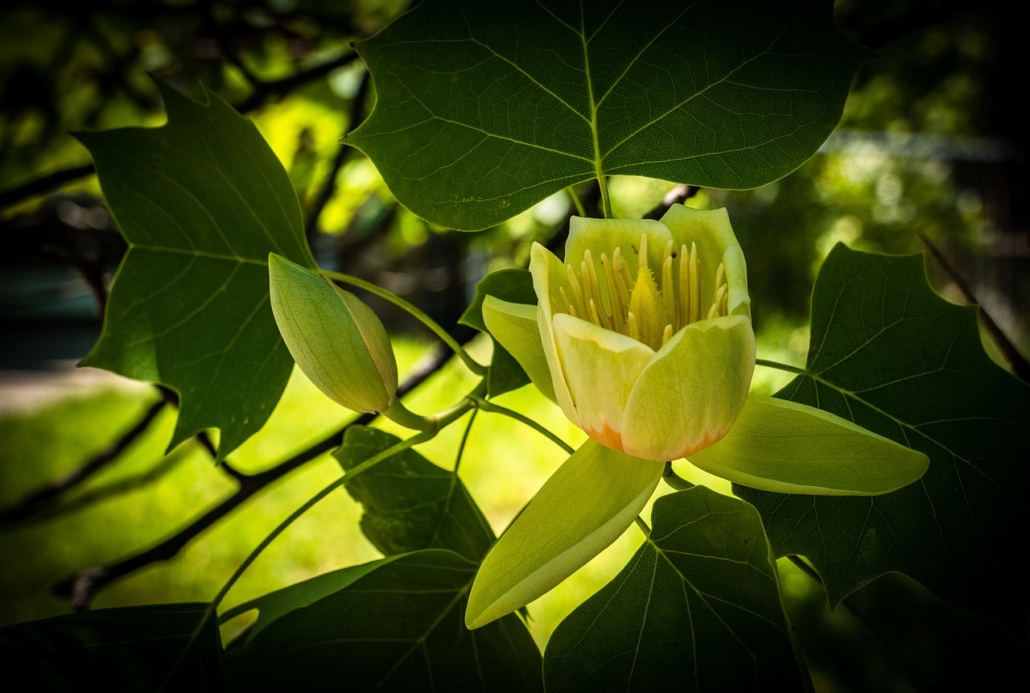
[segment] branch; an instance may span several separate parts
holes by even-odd
[[[961,292],[968,303],[977,305],[980,319],[1010,365],[1015,375],[1025,382],[1030,383],[1030,364],[1004,333],[987,311],[983,307],[972,292],[971,288],[958,271],[949,261],[938,247],[923,233],[919,231],[919,237],[940,265],[944,271]]]
[[[251,94],[235,106],[236,110],[241,113],[245,113],[263,105],[272,98],[280,99],[295,89],[314,79],[324,76],[337,69],[351,63],[358,57],[356,52],[351,51],[337,58],[297,72],[285,78],[266,82],[259,82]]]
[[[327,175],[315,196],[308,211],[305,221],[305,232],[310,240],[317,230],[319,218],[324,209],[335,193],[338,174],[355,149],[347,144],[340,144]],[[366,71],[362,79],[362,83],[352,100],[347,127],[351,131],[361,122],[363,109],[370,89],[371,81],[369,73]]]
[[[149,428],[158,415],[167,405],[176,403],[177,399],[173,391],[162,388],[162,398],[152,405],[140,420],[109,447],[86,462],[53,482],[6,507],[0,509],[0,526],[13,524],[24,520],[54,501],[58,496],[81,484],[113,461]]]
[[[662,202],[643,216],[644,219],[649,219],[658,220],[668,211],[671,206],[678,203],[680,204],[693,197],[699,192],[700,188],[685,184],[681,184],[673,188],[663,197]]]
[[[51,592],[56,596],[70,598],[73,609],[86,610],[96,592],[111,582],[151,564],[172,559],[193,539],[265,487],[303,465],[340,445],[342,436],[349,426],[370,424],[376,414],[365,414],[268,470],[254,475],[246,475],[226,465],[227,473],[239,481],[239,486],[231,495],[173,534],[149,549],[111,564],[82,570],[52,585]],[[437,348],[419,364],[398,388],[397,397],[403,396],[422,383],[446,363],[451,355],[449,350],[441,346]]]
[[[0,192],[0,208],[8,207],[32,196],[50,192],[67,183],[92,175],[95,170],[95,166],[92,163],[80,166],[58,171],[13,188]]]

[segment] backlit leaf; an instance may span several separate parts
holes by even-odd
[[[503,221],[562,188],[596,176],[619,174],[640,175],[715,188],[753,188],[785,176],[813,154],[838,122],[854,71],[868,54],[839,33],[831,18],[832,4],[793,0],[759,3],[725,0],[684,3],[674,0],[622,1],[518,0],[496,4],[469,0],[427,0],[374,37],[356,45],[374,78],[378,103],[368,120],[345,140],[368,154],[397,198],[412,211],[437,224],[471,231]]]
[[[315,266],[304,237],[299,204],[285,171],[254,125],[209,91],[207,104],[197,103],[166,87],[161,87],[169,122],[162,128],[132,128],[77,135],[91,151],[108,205],[130,247],[115,277],[101,338],[82,364],[110,370],[132,378],[163,383],[180,393],[181,407],[172,445],[205,428],[220,428],[219,456],[224,457],[262,426],[277,403],[294,363],[281,339],[270,309],[267,258],[272,251],[306,266]]]
[[[622,572],[562,622],[552,636],[545,653],[545,679],[548,691],[644,690],[723,691],[804,690],[804,677],[797,665],[778,589],[776,568],[758,515],[750,505],[700,486],[658,499],[653,506],[653,531]]]
[[[337,690],[542,691],[540,655],[527,629],[514,614],[476,631],[466,631],[463,620],[467,596],[477,566],[450,551],[426,550],[402,556],[383,564],[341,590],[279,617],[245,645],[227,652],[227,670],[232,686],[241,690]]]

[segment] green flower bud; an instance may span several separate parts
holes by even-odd
[[[289,351],[304,374],[326,395],[346,408],[359,412],[383,412],[394,404],[398,380],[397,366],[387,332],[373,311],[351,293],[343,290],[317,274],[277,255],[269,254],[270,300],[276,322]]]

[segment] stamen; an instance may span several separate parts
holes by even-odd
[[[677,315],[676,306],[676,296],[673,278],[673,260],[671,256],[672,241],[667,244],[666,251],[666,256],[663,263],[662,272],[662,282],[661,295],[666,307],[666,311],[670,320],[675,320]]]
[[[636,317],[632,311],[630,311],[627,316],[627,320],[628,336],[640,342],[640,334],[637,322]]]
[[[609,300],[611,308],[611,315],[615,330],[621,334],[625,334],[625,305],[621,300],[621,293],[617,285],[611,261],[602,252],[601,259],[601,264],[604,270],[607,283]]]
[[[623,307],[623,311],[627,311],[630,303],[631,292],[634,282],[633,278],[626,264],[621,255],[621,248],[617,247],[613,254],[613,270],[620,302]]]
[[[725,268],[723,263],[720,263],[717,269],[715,282],[714,287],[714,291],[717,295],[718,290],[722,287],[725,282]]]
[[[612,325],[609,315],[605,308],[600,288],[599,281],[594,262],[590,251],[586,250],[584,254],[584,264],[587,277],[589,281],[589,287],[591,298],[596,304],[596,308],[600,313],[600,317],[604,319],[599,321],[599,325],[606,328],[611,329]]]
[[[724,317],[729,314],[728,307],[728,285],[724,284],[725,292],[724,291],[721,307],[721,313]]]
[[[690,275],[691,279],[690,288],[690,322],[694,322],[701,319],[700,287],[700,274],[696,243],[692,243],[690,257]]]
[[[560,295],[564,302],[565,308],[565,312],[571,315],[574,313],[574,309],[569,299],[564,287],[559,287]],[[559,310],[557,310],[557,306],[555,306],[556,310],[555,312],[562,312]]]
[[[590,299],[589,304],[589,314],[590,318],[597,326],[602,327],[607,327],[607,325],[603,323],[598,313],[596,305],[594,299]]]
[[[570,287],[572,291],[574,301],[573,305],[579,309],[581,313],[585,314],[585,307],[584,296],[580,282],[570,263],[566,267],[567,276]]]
[[[689,255],[685,245],[681,245],[678,270],[679,280],[678,294],[679,302],[677,317],[679,321],[679,327],[681,328],[689,324],[691,320],[690,307],[690,272]]]
[[[662,337],[662,345],[664,346],[671,338],[673,334],[673,327],[671,324],[667,324],[664,329]]]
[[[723,306],[725,302],[728,291],[727,285],[723,284],[718,290],[715,296],[709,318],[724,315]]]

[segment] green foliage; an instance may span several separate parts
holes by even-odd
[[[829,11],[804,2],[763,3],[725,2],[572,3],[567,1],[487,3],[442,0],[424,3],[357,47],[374,77],[379,100],[370,118],[346,140],[369,155],[398,199],[417,214],[440,225],[471,231],[497,224],[568,185],[613,174],[642,175],[709,187],[738,189],[756,187],[786,175],[813,154],[839,120],[853,73],[868,54],[843,36],[833,24]]]
[[[164,604],[102,610],[68,615],[0,629],[0,665],[10,681],[30,682],[35,690],[118,690],[133,691],[176,690],[225,691],[217,626],[209,618],[197,638],[192,637],[209,604]]]
[[[808,557],[819,571],[833,605],[878,575],[896,571],[912,576],[948,603],[1003,622],[1016,632],[1026,632],[1028,566],[1011,547],[1011,530],[1023,523],[1026,486],[1026,447],[1023,430],[1030,417],[1030,389],[994,365],[981,348],[974,308],[949,305],[927,286],[920,256],[896,257],[859,253],[838,245],[826,260],[813,291],[811,348],[806,369],[777,396],[824,409],[929,456],[930,468],[921,480],[889,495],[867,498],[836,498],[774,494],[736,486],[735,491],[759,509],[776,555],[799,554]]]
[[[529,691],[542,690],[540,654],[523,624],[513,615],[474,632],[464,629],[463,618],[467,595],[478,566],[449,551],[425,549],[384,562],[343,589],[280,616],[244,645],[227,652],[227,670],[233,688],[241,690],[267,690],[335,688],[398,690],[426,690]]]
[[[700,486],[656,500],[652,514],[654,526],[648,538],[620,574],[576,610],[555,631],[544,655],[545,682],[549,691],[586,691],[622,689],[715,691],[804,690],[807,677],[799,671],[778,590],[776,569],[760,518],[753,507]]]
[[[361,523],[362,532],[384,556],[426,549],[448,549],[475,563],[480,561],[495,539],[493,532],[457,474],[437,467],[416,451],[409,449],[392,457],[356,479],[347,486],[348,493],[365,507]],[[400,442],[400,438],[376,429],[352,426],[345,434],[343,446],[336,451],[335,456],[345,471],[349,471],[362,462]]]
[[[110,370],[132,378],[164,383],[180,392],[181,408],[172,446],[206,428],[221,429],[219,453],[222,458],[263,426],[282,393],[293,364],[276,327],[269,304],[267,257],[272,251],[309,266],[315,265],[304,239],[299,206],[285,171],[251,123],[236,114],[225,102],[209,92],[207,104],[200,104],[162,87],[169,120],[165,128],[126,129],[78,135],[93,155],[109,207],[130,246],[113,284],[102,337],[83,364]]]

